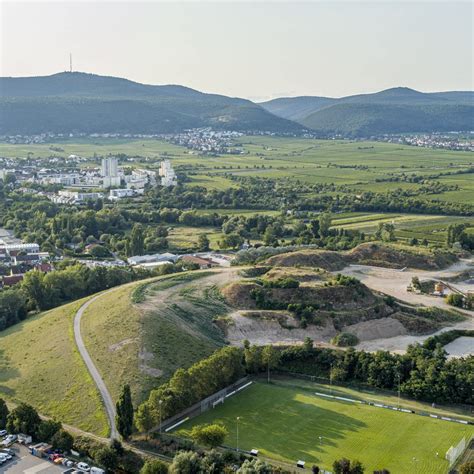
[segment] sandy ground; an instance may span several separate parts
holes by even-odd
[[[474,259],[460,261],[444,270],[436,271],[429,271],[408,269],[404,271],[393,269],[360,265],[350,265],[339,273],[356,277],[371,289],[393,296],[398,299],[414,305],[433,306],[445,309],[454,309],[446,304],[443,298],[435,297],[408,292],[405,290],[411,281],[412,277],[417,276],[421,279],[441,279],[454,276],[462,271],[472,269],[474,272]],[[367,340],[360,343],[357,348],[370,351],[385,350],[401,353],[405,352],[408,345],[417,342],[421,342],[427,339],[430,335],[422,336],[399,335],[394,337]],[[436,334],[453,329],[469,329],[474,330],[474,311],[462,309],[463,313],[471,317],[467,320],[440,330]],[[468,340],[452,347],[452,356],[467,355],[472,349]],[[474,290],[474,285],[469,282],[453,283],[452,286],[465,290]]]
[[[20,243],[21,239],[14,237],[13,231],[7,229],[1,228],[0,229],[0,240],[2,240],[7,244],[13,244]]]
[[[310,325],[305,329],[296,327],[292,329],[283,328],[277,320],[273,320],[253,317],[243,316],[246,311],[235,311],[229,315],[233,322],[227,329],[227,333],[226,337],[232,345],[242,346],[245,339],[249,340],[251,344],[263,345],[270,344],[291,344],[303,342],[307,336],[316,341],[323,341],[327,342],[338,333],[333,326],[329,325],[323,328],[316,326]]]
[[[360,341],[368,341],[383,338],[390,338],[407,334],[407,331],[401,322],[396,319],[387,317],[385,318],[367,321],[363,321],[349,326],[345,326],[341,331],[351,333],[357,336]]]
[[[466,355],[474,355],[474,338],[466,337],[461,337],[443,347],[448,353],[450,357],[460,357]]]

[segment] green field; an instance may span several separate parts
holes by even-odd
[[[450,446],[459,442],[463,436],[473,436],[474,427],[355,403],[331,400],[315,395],[315,391],[322,391],[329,388],[316,384],[295,387],[277,382],[269,385],[262,382],[256,382],[250,387],[208,412],[182,425],[179,433],[186,435],[191,427],[197,424],[215,422],[224,424],[230,433],[225,443],[236,448],[236,418],[239,417],[239,449],[259,449],[261,455],[293,466],[298,459],[306,460],[307,468],[316,463],[320,468],[331,469],[333,461],[342,457],[361,460],[368,472],[384,468],[398,474],[427,473],[425,474],[445,473],[449,464],[443,458]],[[344,390],[337,394],[338,387],[333,393],[343,396],[361,396],[359,392]],[[392,398],[389,402],[396,405],[396,398]]]

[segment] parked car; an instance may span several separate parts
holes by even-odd
[[[80,461],[77,465],[77,468],[81,470],[81,471],[88,472],[90,471],[90,467],[87,463],[81,462]]]
[[[2,429],[4,430],[0,430],[0,437],[4,437],[5,436],[8,434],[6,430]]]
[[[105,470],[102,469],[97,467],[91,467],[90,471],[91,473],[92,474],[105,474]]]
[[[9,448],[4,448],[0,450],[0,454],[3,453],[5,453],[11,455],[11,456],[15,456],[15,451]]]
[[[1,458],[5,459],[10,460],[12,459],[12,455],[11,455],[4,453],[0,453],[0,458]]]

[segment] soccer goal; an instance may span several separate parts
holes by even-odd
[[[224,397],[222,397],[218,399],[212,403],[212,407],[215,408],[217,405],[225,403],[224,402]]]
[[[448,460],[450,467],[454,465],[455,463],[464,452],[466,448],[466,439],[464,436],[459,443],[455,446],[451,446],[446,453],[445,459]]]

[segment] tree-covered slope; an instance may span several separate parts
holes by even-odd
[[[379,134],[413,132],[454,131],[472,130],[474,126],[474,93],[469,91],[430,93],[424,93],[403,87],[398,87],[372,94],[364,94],[345,97],[337,99],[320,97],[299,97],[278,99],[261,104],[264,108],[281,117],[294,120],[324,135],[340,134],[351,137],[368,137]]]
[[[181,86],[157,86],[141,84],[124,79],[81,73],[61,73],[49,76],[18,78],[0,78],[0,134],[29,134],[49,132],[64,133],[74,132],[91,133],[163,133],[178,132],[188,128],[211,126],[218,129],[253,130],[280,132],[298,132],[302,126],[288,120],[277,117],[258,105],[247,100],[212,94],[207,94]]]

